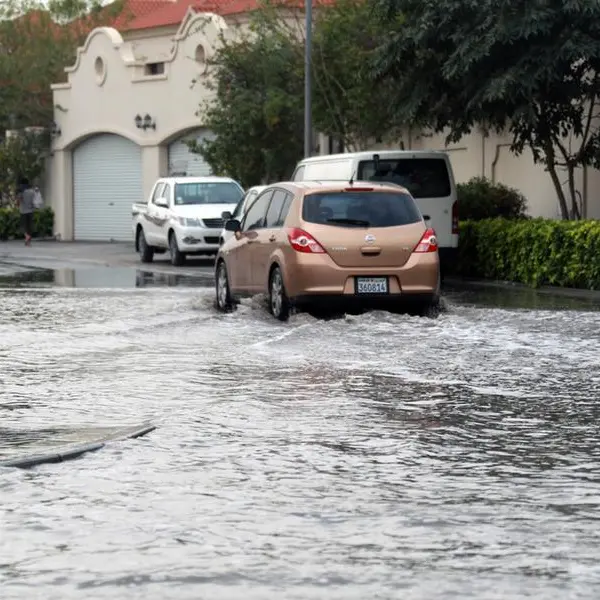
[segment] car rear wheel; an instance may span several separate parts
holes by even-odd
[[[216,281],[216,301],[218,309],[223,312],[228,312],[232,310],[233,305],[229,283],[227,269],[224,261],[220,261],[217,268]]]
[[[169,236],[169,246],[171,262],[175,266],[179,266],[183,264],[185,260],[185,255],[179,250],[177,240],[175,233],[172,230]]]
[[[141,262],[146,263],[152,262],[154,256],[154,252],[153,248],[148,245],[145,236],[143,229],[141,227],[138,231],[138,239],[137,241]]]
[[[270,311],[274,317],[281,321],[287,321],[290,313],[290,303],[285,288],[281,271],[279,267],[274,267],[270,275],[269,288],[269,305]]]

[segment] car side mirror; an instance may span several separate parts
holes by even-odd
[[[232,217],[232,213],[229,211],[225,211],[223,212],[222,212],[221,216],[224,221],[227,221],[231,219]]]
[[[158,198],[157,200],[156,198],[155,204],[160,207],[167,208],[169,207],[169,203],[167,199],[165,198]]]
[[[235,232],[236,232],[240,231],[241,227],[240,221],[236,219],[230,219],[225,222],[225,226],[224,226],[226,231]]]

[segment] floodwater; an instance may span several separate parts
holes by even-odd
[[[600,494],[599,395],[600,313],[594,303],[574,300],[557,307],[540,298],[532,309],[485,292],[450,290],[447,311],[434,320],[378,312],[325,321],[297,314],[286,325],[273,322],[257,298],[227,316],[214,312],[212,288],[178,287],[77,288],[40,286],[7,287],[0,292],[0,413],[2,417],[0,454],[11,455],[28,447],[152,420],[159,428],[143,438],[115,443],[71,462],[0,471],[0,598],[14,599],[287,600],[443,599],[596,598],[600,595]]]

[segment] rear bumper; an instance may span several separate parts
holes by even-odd
[[[388,282],[388,293],[383,298],[425,295],[434,295],[438,293],[439,259],[437,253],[413,254],[402,267],[364,267],[354,268],[338,266],[327,254],[304,254],[298,257],[290,253],[284,265],[284,281],[289,298],[331,296],[366,299],[374,297],[370,295],[356,295],[356,277],[385,277]]]

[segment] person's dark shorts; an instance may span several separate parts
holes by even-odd
[[[24,234],[31,236],[32,235],[33,221],[33,213],[25,213],[21,215],[21,224]]]

